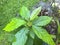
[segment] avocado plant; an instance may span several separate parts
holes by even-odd
[[[29,36],[32,38],[32,41],[35,38],[35,34],[40,39],[46,43],[50,45],[55,45],[55,44],[50,34],[46,31],[46,29],[43,28],[43,26],[45,26],[50,23],[52,19],[52,17],[48,17],[48,16],[40,16],[38,17],[38,14],[40,13],[42,7],[39,7],[34,10],[33,10],[31,14],[27,7],[23,6],[20,8],[20,11],[19,14],[20,14],[20,17],[15,17],[15,18],[12,18],[12,20],[10,21],[11,22],[6,25],[6,27],[3,30],[7,31],[7,32],[10,32],[16,30],[17,28],[20,28],[19,31],[17,31],[17,33],[15,34],[15,37],[16,37],[16,41],[12,42],[12,45],[25,45],[26,44],[26,42],[28,43],[27,40],[28,40],[28,34],[29,34]],[[21,27],[21,28],[20,27]],[[28,45],[29,45],[29,44]],[[32,45],[33,45],[33,44]]]

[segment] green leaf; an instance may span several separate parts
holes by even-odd
[[[16,42],[13,42],[12,45],[25,45],[25,44],[27,40],[27,33],[30,31],[26,28],[21,29],[19,32],[17,32],[15,36],[16,38]]]
[[[51,35],[52,38],[56,39],[56,35]]]
[[[34,44],[35,45],[43,45],[44,42],[36,36],[35,35]],[[45,44],[44,43],[44,45],[45,45]]]
[[[37,26],[44,26],[50,23],[52,19],[52,17],[44,16],[40,16],[38,19],[34,20],[33,24]]]
[[[9,22],[3,30],[8,31],[6,32],[11,32],[12,31],[25,24],[26,22],[24,20],[16,18],[13,18],[10,23]]]
[[[58,19],[56,19],[57,24],[58,28],[58,34],[60,34],[60,24]]]
[[[31,38],[34,39],[35,37],[35,35],[33,31],[31,29],[29,33]]]
[[[43,0],[44,2],[48,2],[48,0]]]
[[[33,26],[32,28],[34,32],[37,36],[37,37],[41,39],[45,42],[50,45],[55,45],[55,44],[52,38],[48,33],[46,30],[41,27],[39,27]]]
[[[36,8],[38,9],[33,10],[33,11],[30,17],[30,20],[34,20],[40,12],[41,11],[41,7]]]
[[[60,34],[60,25],[59,23],[58,30],[58,34]]]
[[[27,7],[23,6],[20,10],[20,13],[21,17],[26,19],[27,20],[28,20],[30,16],[30,12]]]
[[[35,41],[30,37],[28,37],[28,39],[26,43],[26,45],[33,45],[33,41]]]

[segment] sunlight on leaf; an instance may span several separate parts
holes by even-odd
[[[16,18],[13,18],[10,23],[9,22],[3,30],[8,31],[6,32],[11,32],[12,31],[25,24],[26,22],[24,20]]]

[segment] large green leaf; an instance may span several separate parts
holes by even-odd
[[[41,7],[36,8],[38,9],[33,10],[32,14],[31,12],[30,20],[34,20],[40,12],[41,11]]]
[[[24,20],[16,18],[13,18],[10,23],[9,22],[3,30],[8,31],[8,32],[12,31],[25,24],[26,22]]]
[[[27,33],[30,31],[26,28],[21,29],[19,32],[17,32],[15,36],[16,38],[16,42],[13,42],[12,45],[25,45],[25,44],[27,40]]]
[[[22,18],[26,18],[24,19],[28,20],[30,16],[30,12],[27,7],[23,6],[20,10],[20,16],[21,14]]]
[[[44,16],[40,16],[38,19],[34,20],[33,24],[37,26],[44,26],[50,23],[52,19],[52,17]]]
[[[33,26],[32,28],[34,32],[37,36],[38,38],[42,39],[42,40],[50,45],[55,45],[55,44],[52,38],[45,29],[44,29],[40,27]]]

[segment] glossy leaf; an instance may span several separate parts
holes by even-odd
[[[34,20],[40,12],[41,11],[41,7],[36,8],[38,9],[33,10],[32,14],[31,12],[30,20]]]
[[[37,37],[41,39],[45,42],[50,45],[55,45],[55,44],[52,38],[45,29],[44,29],[40,27],[33,26],[32,28],[34,32],[37,36]]]
[[[33,22],[34,25],[39,26],[44,26],[50,23],[52,19],[52,17],[45,16],[41,16]]]
[[[25,28],[22,29],[18,32],[17,32],[15,36],[16,38],[16,42],[13,42],[12,45],[25,45],[25,44],[27,40],[27,34],[29,30]]]
[[[8,31],[6,32],[11,32],[12,31],[25,24],[26,22],[24,20],[16,18],[13,18],[10,23],[9,22],[3,30]]]
[[[30,12],[27,7],[23,6],[20,10],[20,13],[21,17],[27,20],[28,20],[30,16]]]

